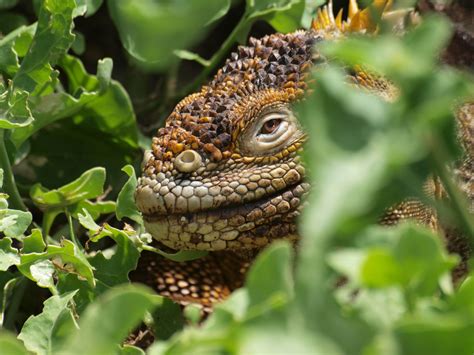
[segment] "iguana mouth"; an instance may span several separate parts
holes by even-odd
[[[210,250],[260,248],[266,245],[272,240],[280,238],[293,238],[296,233],[295,219],[301,207],[301,200],[309,190],[309,184],[302,182],[274,194],[252,202],[240,205],[232,205],[222,208],[206,210],[195,213],[165,215],[161,214],[144,215],[145,225],[148,231],[157,236],[160,241],[167,246],[174,249],[197,249]]]
[[[302,200],[309,190],[309,184],[304,182],[298,182],[271,194],[263,196],[259,199],[240,204],[236,203],[198,211],[182,213],[178,211],[167,213],[157,208],[152,212],[143,212],[145,228],[158,240],[166,246],[176,250],[192,249],[207,250],[220,250],[227,249],[231,250],[261,248],[275,239],[283,238],[290,239],[296,239],[296,219],[302,206]],[[137,200],[141,197],[138,193]]]

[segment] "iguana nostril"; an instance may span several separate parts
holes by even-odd
[[[195,151],[190,149],[184,151],[177,156],[175,160],[174,164],[177,170],[184,173],[188,173],[196,171],[201,165],[202,159],[200,155]]]

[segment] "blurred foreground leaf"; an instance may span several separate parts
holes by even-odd
[[[88,307],[82,316],[79,322],[79,331],[69,335],[67,342],[63,349],[64,352],[71,354],[108,354],[116,352],[119,345],[128,335],[144,316],[146,311],[151,311],[161,302],[162,298],[153,294],[146,288],[142,286],[137,286],[127,285],[109,291]]]
[[[150,67],[164,70],[173,60],[175,50],[188,48],[202,38],[209,29],[206,25],[225,14],[230,4],[230,0],[213,0],[205,1],[193,0],[173,2],[158,2],[150,0],[142,1],[138,3],[120,0],[107,1],[109,10],[120,35],[122,43],[127,51],[135,58]],[[156,40],[150,45],[150,33],[154,33]],[[177,22],[180,26],[174,26]]]
[[[36,316],[32,316],[26,321],[18,338],[24,342],[26,348],[30,351],[41,355],[46,354],[50,354],[58,350],[59,337],[64,336],[65,331],[70,332],[77,328],[73,315],[69,306],[75,292],[71,292],[63,295],[52,296],[44,302],[43,312]]]

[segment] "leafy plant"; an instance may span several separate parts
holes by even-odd
[[[130,77],[159,76],[166,84],[158,112],[164,112],[167,105],[195,89],[209,77],[237,42],[243,42],[252,28],[262,21],[285,33],[306,25],[319,2],[296,0],[248,1],[140,1],[55,0],[33,1],[27,5],[14,1],[0,1],[0,30],[6,34],[0,38],[0,274],[0,350],[9,354],[144,353],[142,349],[123,343],[129,332],[142,322],[154,329],[158,340],[146,351],[151,354],[176,353],[245,353],[276,352],[395,354],[471,354],[474,349],[474,285],[472,273],[454,287],[449,273],[461,260],[448,253],[440,238],[424,227],[408,224],[386,229],[377,225],[378,214],[387,206],[413,196],[439,209],[440,215],[472,237],[472,216],[450,176],[447,164],[459,158],[453,113],[455,105],[474,94],[474,85],[471,76],[440,65],[437,56],[446,45],[452,29],[444,18],[429,17],[402,38],[383,32],[375,38],[356,37],[343,41],[318,45],[315,49],[330,60],[330,65],[314,69],[315,91],[295,108],[310,137],[304,153],[314,191],[301,221],[302,239],[297,257],[288,243],[276,243],[260,254],[250,271],[245,284],[198,326],[194,308],[185,308],[184,317],[177,306],[143,286],[131,285],[127,274],[134,269],[143,249],[179,261],[202,257],[202,252],[167,253],[151,246],[133,198],[139,161],[149,142],[139,131],[135,113],[141,105],[132,99],[143,92]],[[112,58],[99,59],[96,76],[88,73],[90,62],[84,55],[96,38],[81,34],[74,23],[92,23],[109,12],[126,52]],[[390,103],[347,84],[341,67],[361,63],[392,80],[400,90],[399,99]],[[200,41],[207,39],[238,7],[242,17],[230,27],[220,47],[214,53],[198,54]],[[431,173],[438,174],[451,199],[443,205],[424,196],[423,184]],[[188,70],[188,59],[200,64],[195,78],[173,91],[171,83],[180,80],[178,72]],[[111,76],[124,77],[124,87]]]

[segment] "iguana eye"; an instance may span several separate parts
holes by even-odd
[[[259,134],[271,134],[275,132],[278,128],[280,125],[282,121],[281,119],[270,119],[266,121],[265,121],[261,129]]]
[[[258,115],[253,122],[246,127],[239,140],[239,147],[242,153],[249,155],[268,155],[276,152],[291,144],[297,138],[301,136],[301,132],[297,121],[290,109],[286,106],[279,105],[274,107],[269,107]]]

